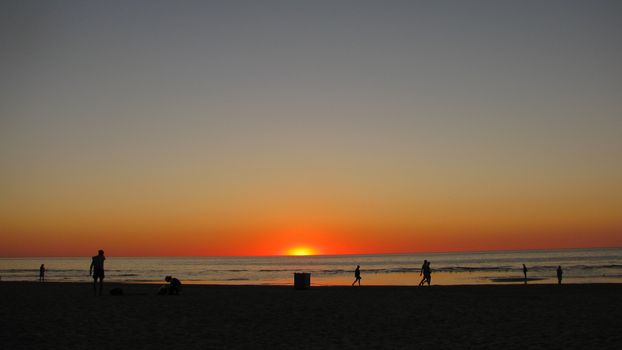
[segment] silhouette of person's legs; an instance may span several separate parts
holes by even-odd
[[[99,280],[99,295],[103,294],[102,293],[103,287],[103,277],[99,276],[98,277],[94,277],[93,288],[94,294],[97,295],[97,290],[98,278]]]

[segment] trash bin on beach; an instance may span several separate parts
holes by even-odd
[[[295,289],[301,290],[310,288],[310,278],[311,274],[309,273],[294,273],[294,285]]]

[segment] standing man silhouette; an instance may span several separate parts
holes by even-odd
[[[523,264],[524,281],[525,284],[527,284],[527,274],[528,270],[525,264]]]
[[[44,282],[45,280],[45,272],[46,270],[44,264],[41,264],[39,272],[40,272],[39,277],[39,282]]]
[[[557,274],[558,283],[560,286],[562,282],[562,278],[563,272],[561,266],[558,266],[557,271],[556,270]]]
[[[432,262],[428,261],[425,269],[424,270],[424,277],[428,285],[429,287],[431,283],[431,269],[430,265],[431,263]]]
[[[103,250],[99,250],[97,255],[92,257],[92,262],[89,271],[89,275],[93,277],[93,289],[95,294],[97,295],[97,282],[99,278],[99,295],[103,294],[102,293],[103,285],[103,281],[105,276],[104,269],[104,264],[105,258]]]
[[[359,287],[361,282],[360,269],[360,265],[357,265],[357,266],[354,272],[355,276],[355,279],[351,286],[353,286],[358,282]]]

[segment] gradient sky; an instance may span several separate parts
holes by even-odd
[[[307,247],[324,254],[614,246],[622,246],[622,1],[43,1],[0,1],[0,256],[91,255],[102,247],[110,255],[280,255],[295,247]]]

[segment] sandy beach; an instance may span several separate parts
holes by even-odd
[[[619,321],[622,314],[622,284],[556,285],[514,285],[402,287],[319,287],[299,292],[290,287],[266,286],[185,286],[181,296],[157,296],[155,285],[107,285],[103,297],[93,297],[90,285],[75,283],[50,283],[0,282],[1,301],[0,338],[4,349],[152,349],[156,348],[197,349],[301,348],[309,349],[380,348],[541,348],[610,349],[619,348],[622,343]],[[113,287],[122,287],[126,295],[113,297],[107,293]]]

